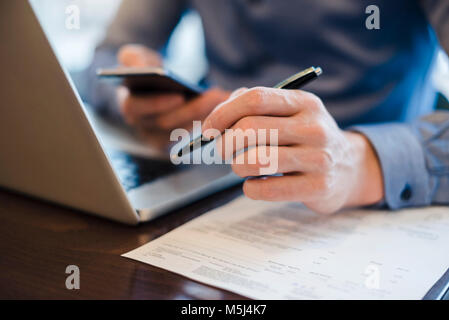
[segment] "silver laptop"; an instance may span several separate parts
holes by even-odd
[[[151,219],[200,198],[239,182],[239,178],[232,174],[228,166],[212,165],[175,166],[166,161],[149,159],[141,154],[126,152],[116,145],[111,147],[106,145],[107,140],[99,137],[71,81],[59,63],[28,1],[24,0],[0,1],[0,39],[2,46],[0,53],[1,68],[0,75],[0,186],[127,224],[134,224]]]

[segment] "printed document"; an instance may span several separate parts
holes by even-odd
[[[329,216],[317,215],[299,204],[291,203],[276,203],[250,200],[242,196],[224,206],[203,215],[151,242],[122,256],[171,271],[197,281],[255,299],[421,299],[437,280],[442,276],[449,266],[449,207],[434,207],[393,211],[363,210],[348,210]]]

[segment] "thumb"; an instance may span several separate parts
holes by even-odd
[[[118,55],[118,60],[121,65],[128,67],[147,67],[151,66],[158,67],[162,66],[162,58],[157,52],[150,49],[142,45],[126,45],[120,48]]]

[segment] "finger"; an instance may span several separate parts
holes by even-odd
[[[243,186],[243,190],[246,196],[254,200],[277,201],[294,201],[305,202],[319,200],[322,196],[322,190],[319,183],[322,179],[315,179],[316,177],[311,174],[291,174],[291,175],[264,177],[265,178],[247,179]]]
[[[223,135],[217,139],[217,145],[223,158],[227,159],[239,151],[248,147],[258,145],[286,145],[297,144],[302,142],[300,138],[296,133],[297,124],[293,118],[279,117],[255,116],[249,116],[241,119],[229,129],[226,129]]]
[[[248,90],[248,88],[244,87],[237,89],[231,93],[230,98],[231,99],[236,97],[240,95]]]
[[[129,89],[123,86],[119,86],[116,92],[119,109],[119,111],[122,115],[126,123],[130,124],[130,125],[134,122],[134,118],[124,112],[123,107],[124,102],[127,101],[128,98],[130,94]]]
[[[232,161],[232,169],[239,177],[252,177],[264,175],[270,175],[282,173],[307,172],[321,172],[329,168],[330,164],[328,158],[321,151],[314,148],[306,148],[299,146],[286,147],[268,146],[260,146],[251,148],[244,152],[237,155]]]
[[[219,89],[211,89],[200,96],[189,101],[181,107],[171,111],[166,114],[162,115],[158,118],[158,123],[162,128],[169,129],[177,128],[178,127],[194,120],[201,120],[210,113],[213,108],[220,103],[228,98],[229,93]]]
[[[293,117],[281,117],[253,116],[245,117],[241,119],[229,129],[225,130],[224,134],[217,138],[217,150],[220,152],[223,159],[228,159],[240,151],[252,146],[275,145],[285,146],[298,145],[321,146],[324,140],[323,135],[323,130],[319,125],[314,123],[310,124],[307,118],[302,117],[300,114]]]
[[[156,123],[156,118],[153,116],[141,116],[143,117],[139,117],[135,118],[133,125],[139,128],[149,131],[160,131],[160,130]]]
[[[141,117],[136,121],[139,125],[147,130],[164,131],[170,130],[170,127],[169,129],[161,127],[158,122],[158,116],[155,116],[151,115],[149,116],[145,116]],[[176,128],[181,128],[186,130],[190,132],[191,131],[193,130],[193,121],[185,121],[187,122],[183,122],[176,125]]]
[[[128,117],[133,118],[139,118],[144,116],[155,115],[165,112],[168,112],[177,108],[185,103],[185,100],[183,96],[178,94],[157,94],[159,95],[143,96],[129,95],[121,104],[121,109],[122,113]]]
[[[118,53],[118,59],[121,64],[128,67],[142,67],[153,66],[158,67],[162,65],[162,59],[158,53],[145,47],[145,46],[135,44],[125,45],[126,46],[121,47]]]
[[[239,95],[226,101],[217,107],[206,119],[203,126],[203,131],[213,127],[221,132],[230,127],[240,119],[244,117],[261,115],[282,116],[290,116],[295,114],[306,108],[315,108],[322,104],[316,96],[307,92],[298,90],[285,90],[279,89],[258,87],[250,89]]]

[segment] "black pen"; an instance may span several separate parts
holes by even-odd
[[[310,67],[300,72],[295,74],[274,86],[274,88],[283,89],[288,89],[293,90],[298,89],[315,79],[322,74],[322,69],[319,67]],[[192,152],[197,149],[213,141],[215,139],[208,139],[200,135],[200,136],[192,140],[189,144],[184,147],[178,152],[177,157],[182,157],[182,156]]]

